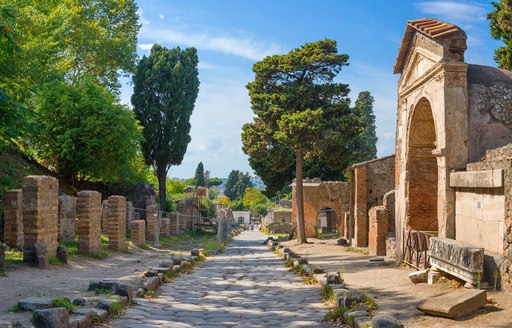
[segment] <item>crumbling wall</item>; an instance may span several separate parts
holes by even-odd
[[[4,207],[4,241],[7,246],[23,248],[24,242],[23,227],[22,204],[22,189],[17,189],[15,190],[10,190],[5,192],[3,201]]]
[[[101,243],[101,193],[94,191],[89,191],[85,190],[78,193],[77,204],[77,219],[78,251],[80,254],[89,255],[98,253],[100,251]]]
[[[60,195],[59,198],[59,241],[66,242],[75,242],[75,234],[76,230],[75,223],[77,215],[76,214],[77,198],[72,196],[66,195]]]

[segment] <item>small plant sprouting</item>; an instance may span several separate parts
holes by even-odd
[[[15,304],[8,308],[7,312],[11,313],[20,312],[22,311],[18,303]]]
[[[95,288],[94,291],[95,295],[106,294],[111,294],[112,292],[112,290],[111,289],[107,289]]]
[[[71,312],[74,308],[75,310],[75,305],[73,305],[69,298],[61,296],[54,298],[52,302],[52,307],[63,307],[67,309],[67,310]]]
[[[150,299],[154,298],[156,296],[155,291],[147,291],[144,296],[146,297],[144,298]]]
[[[330,310],[326,315],[325,313],[324,320],[327,321],[333,320],[335,319],[343,316],[344,313],[348,310],[346,307],[342,306],[334,310]]]
[[[0,277],[7,277],[8,276],[7,272],[3,271],[0,271]]]

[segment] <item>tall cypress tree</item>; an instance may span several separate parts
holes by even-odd
[[[168,49],[156,44],[152,48],[149,57],[144,56],[137,65],[137,70],[133,77],[134,87],[134,92],[131,99],[136,116],[144,128],[143,133],[144,139],[142,143],[142,148],[146,163],[153,166],[157,174],[159,185],[159,193],[161,208],[165,211],[166,181],[167,173],[171,166],[181,164],[190,139],[190,119],[199,90],[198,67],[198,60],[196,48],[189,48],[182,50],[178,48]]]
[[[378,140],[376,133],[375,116],[373,112],[374,97],[368,91],[364,91],[359,93],[358,97],[355,103],[355,106],[353,110],[359,121],[359,132],[354,141],[353,148],[354,163],[361,162],[377,158],[377,149],[376,145]]]
[[[196,187],[203,187],[205,186],[204,171],[204,167],[202,162],[199,162],[199,163],[196,169],[194,179],[194,183]]]

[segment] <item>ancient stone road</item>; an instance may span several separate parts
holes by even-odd
[[[161,327],[298,327],[326,327],[321,321],[327,311],[318,296],[320,289],[316,286],[305,285],[302,279],[287,271],[281,259],[273,254],[268,248],[262,245],[265,236],[261,232],[249,231],[238,236],[236,240],[227,247],[225,253],[209,258],[191,274],[178,277],[172,283],[162,285],[159,289],[157,298],[150,300],[137,300],[138,304],[128,309],[126,315],[112,322],[112,327],[126,328]]]

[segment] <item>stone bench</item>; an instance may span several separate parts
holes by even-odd
[[[430,262],[432,269],[442,271],[461,279],[474,286],[482,279],[484,262],[484,249],[472,245],[464,242],[457,241],[452,239],[436,237],[430,238],[430,245],[428,253],[430,257]]]

